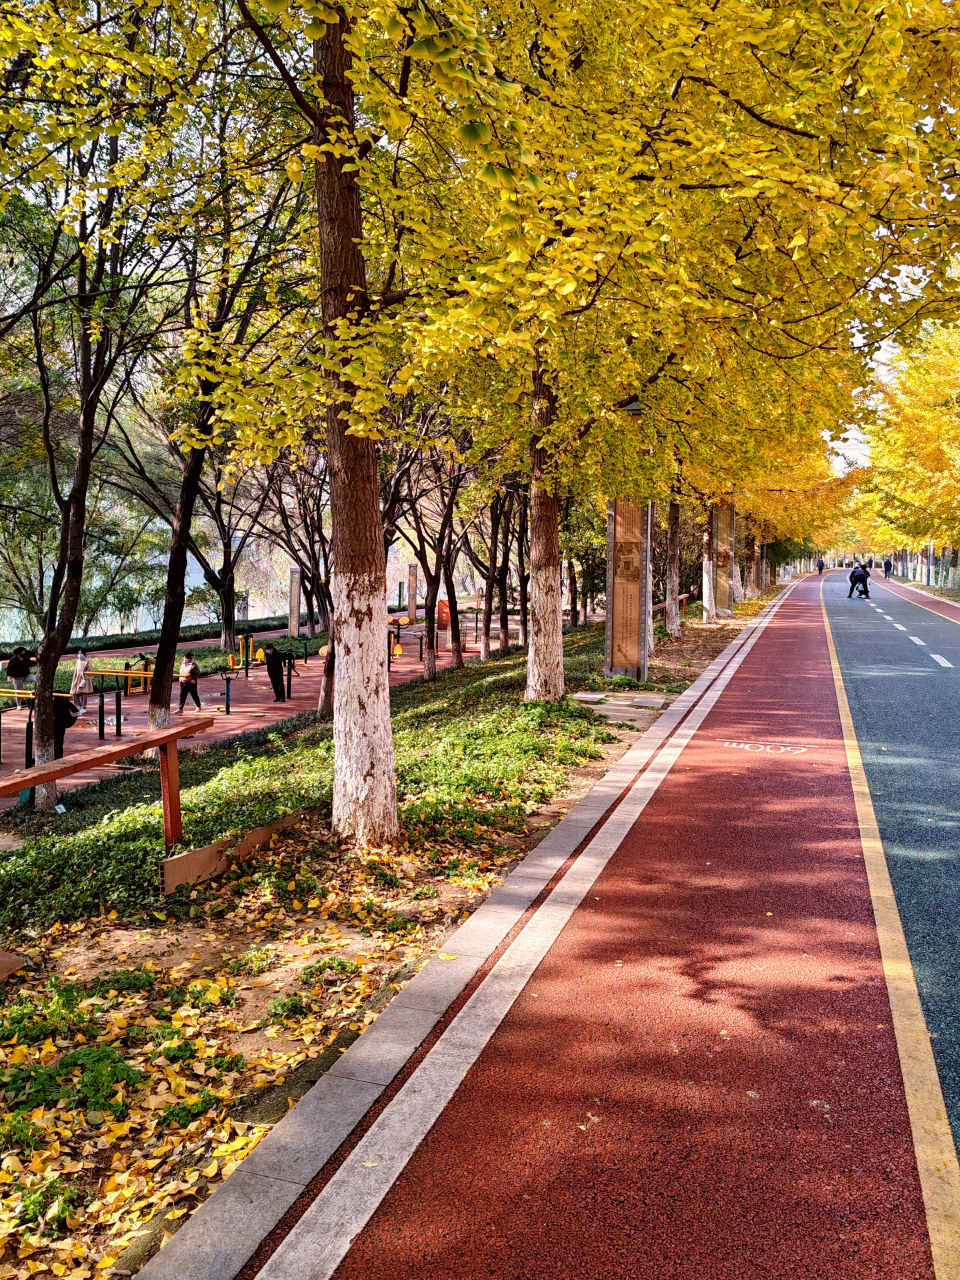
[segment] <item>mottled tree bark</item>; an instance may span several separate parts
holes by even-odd
[[[348,434],[348,423],[341,414],[342,379],[332,374],[326,416],[326,441],[329,467],[332,527],[333,640],[337,649],[337,672],[334,684],[334,765],[333,826],[336,832],[366,846],[381,846],[398,835],[394,752],[385,647],[387,631],[386,568],[375,442]],[[321,310],[325,336],[335,347],[338,325],[365,299],[366,285],[360,193],[352,157],[327,154],[314,166],[321,267]],[[356,126],[353,90],[350,76],[352,56],[346,46],[347,21],[342,15],[338,23],[328,23],[315,49],[322,90],[324,122],[334,129],[345,126],[352,134]],[[316,142],[326,140],[318,128]]]
[[[759,550],[755,537],[751,532],[745,536],[746,568],[744,594],[747,599],[754,599],[758,597],[759,593],[758,573],[759,567]]]
[[[680,569],[680,504],[671,500],[668,511],[666,580],[665,587],[665,629],[671,638],[678,639],[681,635],[680,608],[679,601]]]
[[[149,704],[149,723],[151,730],[167,727],[170,721],[170,706],[176,654],[185,603],[185,578],[192,521],[206,449],[195,449],[190,451],[183,474],[172,526],[166,581],[164,606]]]
[[[318,702],[318,712],[322,719],[329,719],[333,716],[334,699],[333,695],[336,659],[336,651],[335,646],[331,640],[327,647],[324,663],[320,694]]]
[[[443,564],[443,576],[450,616],[450,648],[452,656],[452,665],[454,669],[460,669],[464,667],[462,636],[453,570],[452,535],[448,532]]]
[[[526,565],[526,549],[528,529],[529,495],[524,491],[521,495],[518,518],[517,545],[518,588],[519,598],[519,620],[520,642],[523,647],[528,647],[529,629],[529,570]]]
[[[565,692],[562,621],[561,562],[559,539],[559,507],[554,479],[546,472],[547,456],[540,443],[548,431],[556,415],[556,397],[538,368],[534,378],[532,413],[533,441],[530,498],[530,626],[525,699],[553,702],[561,700]]]
[[[712,505],[707,508],[703,537],[703,616],[705,622],[713,624],[717,622],[715,591],[716,569],[715,510]]]

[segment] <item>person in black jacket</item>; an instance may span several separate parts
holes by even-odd
[[[284,672],[286,661],[286,656],[275,649],[275,645],[271,643],[266,646],[265,657],[265,665],[275,695],[274,702],[285,702],[284,681]]]
[[[884,562],[883,566],[884,570],[885,579],[890,579],[893,566],[891,558],[887,557]]]
[[[859,594],[863,598],[869,599],[869,571],[863,566],[856,563],[849,576],[850,587],[848,598],[852,598],[855,588],[859,590]]]
[[[24,647],[20,646],[15,650],[13,655],[7,663],[6,670],[7,675],[16,690],[22,690],[26,679],[30,676],[32,661]],[[18,708],[23,706],[23,701],[18,697],[15,704]]]
[[[54,696],[53,702],[54,738],[54,759],[61,759],[64,754],[64,740],[66,730],[74,725],[81,713],[80,709],[70,698]]]

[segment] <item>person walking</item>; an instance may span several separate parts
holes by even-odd
[[[883,564],[885,579],[890,579],[892,572],[893,564],[888,555]]]
[[[275,695],[274,702],[285,702],[284,679],[284,671],[286,656],[275,649],[275,645],[271,643],[266,646],[265,657],[265,663],[267,671]]]
[[[16,691],[21,691],[30,675],[32,661],[25,648],[20,646],[15,649],[13,656],[7,661],[6,673]],[[25,704],[21,698],[17,696],[16,703],[17,708],[21,708]]]
[[[81,649],[77,655],[70,691],[70,700],[78,710],[78,715],[86,711],[88,694],[93,693],[92,678],[92,661]]]
[[[822,557],[817,560],[818,575],[822,576],[825,567],[825,563]]]
[[[195,703],[198,710],[202,709],[198,693],[198,681],[200,674],[199,668],[193,657],[192,652],[187,652],[184,656],[178,675],[180,684],[179,703],[177,714],[182,714],[187,698],[191,697]]]
[[[869,571],[861,564],[855,563],[854,567],[849,576],[850,588],[848,595],[848,599],[852,597],[855,589],[858,589],[859,595],[863,598],[869,599]]]

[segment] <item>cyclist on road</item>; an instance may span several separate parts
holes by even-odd
[[[848,599],[852,597],[855,589],[857,589],[861,598],[869,599],[869,581],[870,575],[868,570],[861,564],[855,563],[854,567],[849,576],[850,588],[848,595]]]

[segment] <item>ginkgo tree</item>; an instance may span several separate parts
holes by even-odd
[[[763,6],[737,1],[632,6],[601,0],[566,6],[511,0],[493,9],[455,0],[438,5],[306,0],[238,0],[222,9],[221,30],[242,31],[260,55],[252,83],[275,137],[286,137],[288,176],[312,194],[303,261],[315,273],[317,309],[281,314],[278,288],[263,292],[263,322],[274,327],[271,351],[253,359],[200,318],[184,347],[185,376],[205,388],[218,432],[261,461],[310,434],[327,448],[332,491],[336,667],[334,823],[340,831],[374,845],[397,832],[385,654],[386,597],[376,473],[377,443],[392,396],[444,387],[469,397],[480,446],[531,480],[531,695],[562,697],[556,498],[571,476],[589,476],[598,491],[642,494],[669,487],[681,457],[736,452],[702,415],[692,449],[658,437],[657,415],[673,394],[696,393],[723,367],[715,352],[742,348],[757,363],[797,363],[878,339],[955,300],[943,263],[955,240],[953,141],[941,104],[950,100],[957,37],[947,5],[829,4]],[[201,127],[188,95],[205,91],[200,67],[214,66],[224,35],[199,4],[195,29],[180,35],[184,12],[173,9],[183,66],[158,76],[167,110]],[[52,15],[41,8],[58,75],[66,76],[71,57],[124,61],[117,41],[96,43],[77,8],[54,34]],[[16,123],[9,172],[46,156],[37,130]],[[235,141],[236,164],[258,165],[258,131]],[[637,398],[644,413],[633,430],[620,407]],[[22,72],[8,32],[7,61],[14,85]],[[751,435],[721,422],[749,455]],[[122,117],[150,121],[135,101]]]

